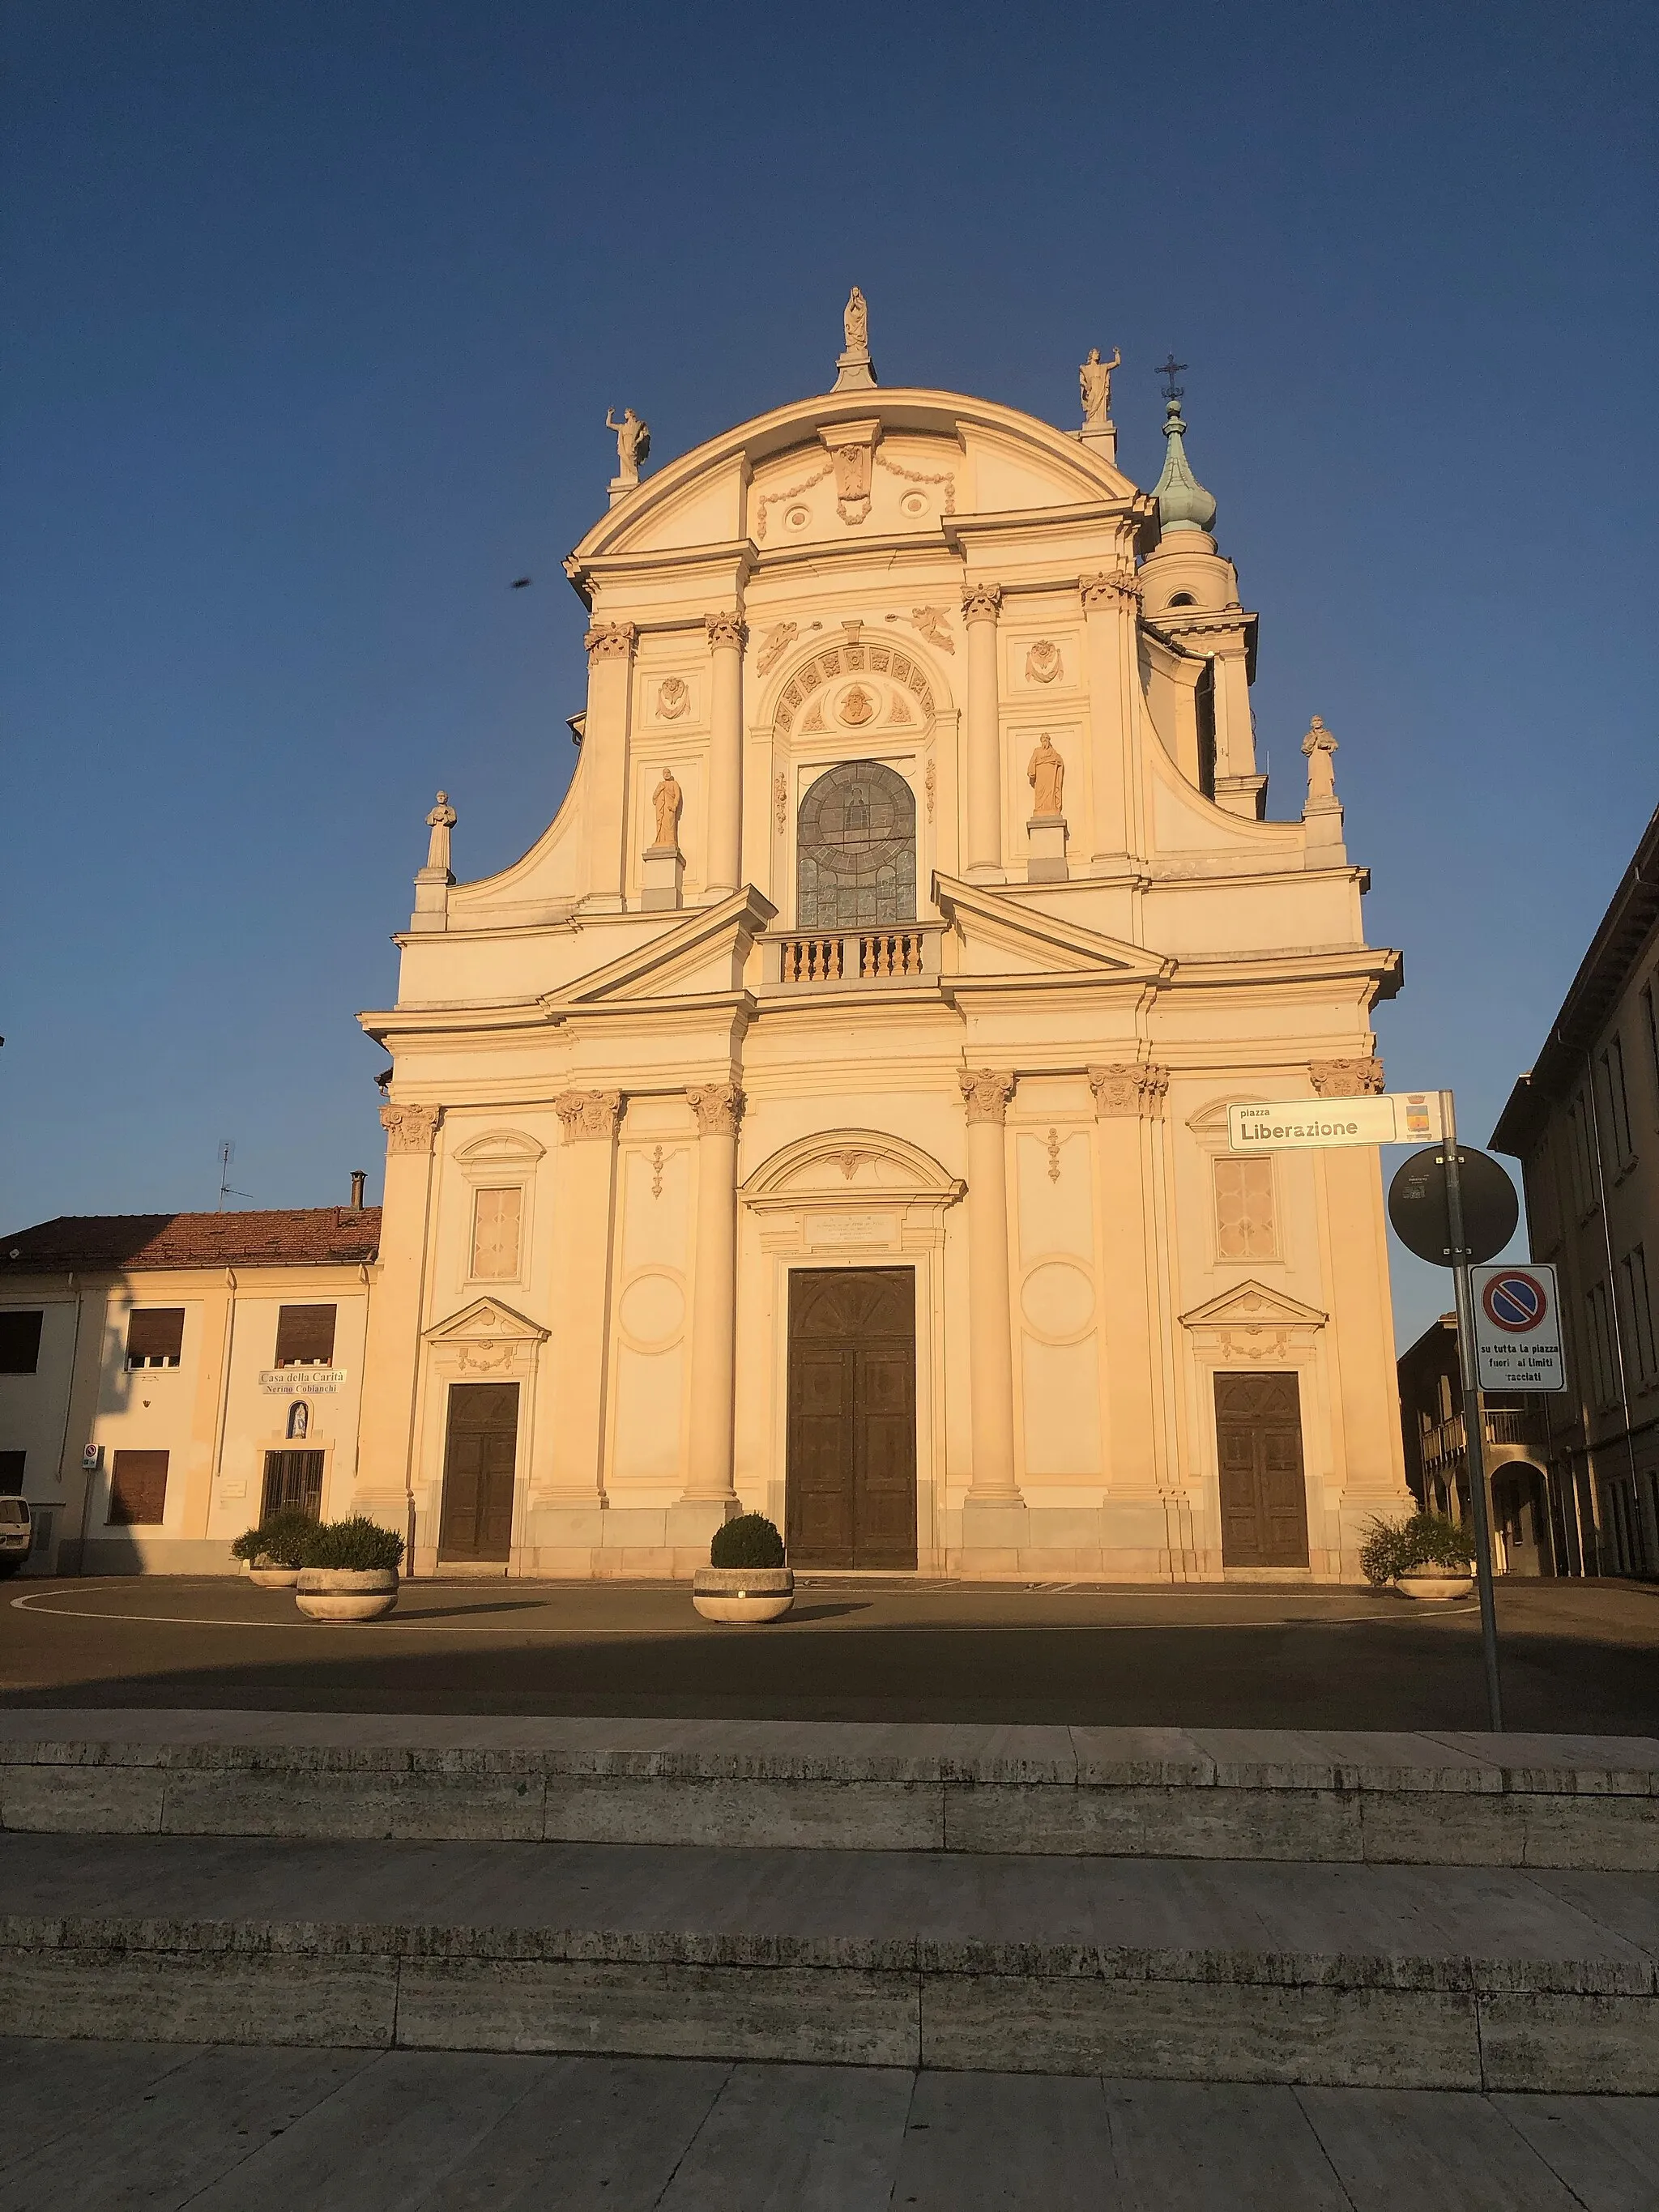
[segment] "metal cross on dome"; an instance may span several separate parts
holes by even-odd
[[[1166,399],[1176,400],[1184,396],[1184,388],[1178,386],[1175,380],[1176,376],[1186,369],[1188,365],[1176,362],[1171,350],[1164,364],[1157,365],[1154,373],[1164,379],[1164,391]]]

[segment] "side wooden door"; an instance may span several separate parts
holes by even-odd
[[[1214,1378],[1224,1567],[1306,1567],[1310,1563],[1297,1375],[1293,1372],[1217,1373]]]
[[[520,1392],[518,1383],[453,1384],[449,1393],[444,1479],[439,1540],[439,1559],[459,1562],[505,1563],[510,1559]]]
[[[915,1279],[910,1269],[792,1271],[789,1314],[787,1538],[792,1562],[802,1566],[913,1569],[916,1562]]]

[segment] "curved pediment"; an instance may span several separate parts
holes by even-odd
[[[805,1205],[863,1207],[873,1202],[954,1201],[966,1188],[919,1146],[889,1133],[854,1127],[823,1132],[797,1140],[772,1154],[741,1186],[741,1195],[750,1206],[787,1207]]]

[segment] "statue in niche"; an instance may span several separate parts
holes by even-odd
[[[1316,714],[1300,749],[1308,761],[1308,803],[1334,802],[1336,799],[1333,757],[1338,747],[1335,738]]]
[[[683,800],[683,793],[670,767],[665,766],[659,783],[651,796],[655,815],[653,844],[656,849],[670,850],[678,849],[678,824]]]
[[[618,483],[637,486],[641,464],[647,458],[650,448],[650,428],[630,406],[625,408],[621,422],[613,420],[613,410],[608,408],[605,425],[617,434],[618,461]]]
[[[1103,362],[1098,348],[1091,348],[1079,371],[1085,428],[1104,426],[1109,413],[1112,372],[1121,365],[1121,352],[1115,348],[1110,362]]]
[[[451,833],[458,819],[456,810],[449,804],[447,793],[441,789],[436,795],[436,805],[425,819],[431,832],[426,868],[449,876],[451,866]]]
[[[1063,811],[1064,761],[1053,746],[1048,732],[1042,732],[1028,763],[1028,781],[1034,789],[1033,817],[1059,817]]]
[[[287,1426],[287,1437],[289,1440],[305,1440],[308,1437],[309,1418],[309,1402],[301,1398],[290,1405]]]
[[[867,304],[860,289],[855,284],[851,290],[843,314],[845,347],[848,353],[860,353],[868,349],[868,317]]]

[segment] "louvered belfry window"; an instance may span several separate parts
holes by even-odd
[[[126,1358],[128,1368],[175,1367],[180,1364],[185,1317],[185,1309],[136,1309],[129,1314]]]
[[[281,1305],[278,1315],[275,1364],[277,1367],[307,1364],[331,1366],[333,1359],[337,1307],[331,1304]]]
[[[802,800],[799,818],[796,927],[803,931],[857,928],[912,921],[916,918],[915,799],[908,782],[894,770],[878,763],[858,762],[839,765],[815,781]]]
[[[1266,1158],[1218,1158],[1214,1164],[1214,1179],[1218,1257],[1223,1260],[1255,1260],[1278,1256],[1272,1161]]]

